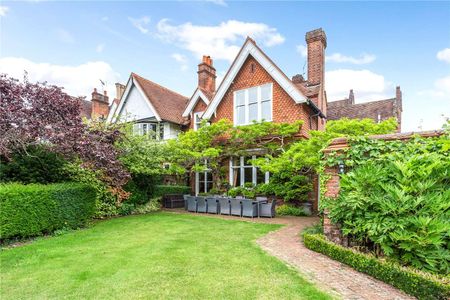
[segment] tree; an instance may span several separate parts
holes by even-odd
[[[26,153],[29,146],[44,146],[49,151],[60,154],[69,161],[81,161],[81,166],[96,171],[102,181],[106,182],[112,190],[120,194],[122,187],[130,176],[118,159],[119,152],[113,145],[121,136],[121,132],[115,127],[98,123],[84,124],[80,115],[80,103],[81,99],[72,97],[63,92],[61,88],[43,83],[30,83],[25,76],[24,81],[20,82],[1,73],[0,82],[1,101],[0,106],[0,154],[4,160],[10,160],[13,153],[19,152]]]

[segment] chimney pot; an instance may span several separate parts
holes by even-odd
[[[203,55],[202,61],[203,62],[198,65],[198,87],[207,91],[211,93],[215,93],[215,88],[216,70],[213,66],[213,61],[210,56]]]
[[[350,89],[349,96],[348,101],[349,99],[349,104],[354,104],[355,102],[353,89]]]

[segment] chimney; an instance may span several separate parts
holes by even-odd
[[[114,98],[120,100],[124,93],[126,86],[122,84],[118,83],[115,83],[116,89],[116,98]]]
[[[216,70],[213,66],[213,61],[210,56],[203,56],[202,62],[198,66],[198,87],[199,87],[211,93],[215,93],[215,88]]]
[[[397,132],[401,132],[402,113],[403,109],[402,108],[402,92],[400,88],[400,86],[396,86],[396,95],[395,108],[395,112],[398,124],[397,128]]]
[[[91,119],[94,120],[105,120],[109,112],[109,98],[106,91],[102,94],[98,92],[96,88],[94,88],[94,90],[92,94],[92,108]]]
[[[355,104],[354,93],[352,88],[349,93],[348,102],[351,106],[352,105]]]
[[[308,73],[308,81],[310,85],[314,85],[319,84],[324,82],[325,64],[325,49],[327,45],[327,41],[325,32],[320,28],[306,33],[305,38],[307,45],[307,51]]]

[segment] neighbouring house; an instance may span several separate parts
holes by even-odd
[[[402,97],[400,86],[396,86],[396,94],[394,98],[392,98],[361,103],[355,103],[355,98],[353,90],[350,90],[348,98],[340,100],[328,102],[327,120],[337,120],[342,118],[357,119],[369,118],[379,123],[380,122],[393,117],[397,120],[398,124],[397,131],[401,132]]]
[[[118,95],[118,100],[112,104],[107,117],[107,122],[134,122],[134,132],[137,134],[145,134],[154,133],[157,140],[164,140],[176,138],[181,131],[184,130],[186,120],[181,116],[188,100],[187,97],[181,95],[171,90],[138,75],[132,72],[128,81],[124,87],[123,92]]]
[[[91,101],[83,99],[80,104],[81,108],[81,116],[89,120],[98,120],[102,121],[106,120],[109,114],[110,110],[114,108],[118,103],[120,98],[124,91],[125,86],[119,83],[116,83],[116,97],[110,105],[109,98],[106,91],[99,93],[95,87],[91,95]]]

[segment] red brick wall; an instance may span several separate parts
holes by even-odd
[[[305,104],[297,104],[270,75],[253,57],[249,56],[236,76],[233,82],[225,94],[221,102],[218,106],[216,112],[216,116],[211,119],[211,123],[221,119],[226,118],[233,122],[233,92],[239,90],[248,88],[268,83],[273,83],[273,101],[272,105],[273,109],[272,114],[273,122],[282,123],[292,123],[298,120],[303,120],[304,124],[302,128],[302,133],[306,135],[309,130],[309,107]],[[253,73],[252,70],[252,64],[254,64]]]
[[[101,117],[105,118],[108,116],[109,110],[109,104],[101,101],[93,100],[92,103],[92,113],[91,117],[94,121],[95,120]]]

